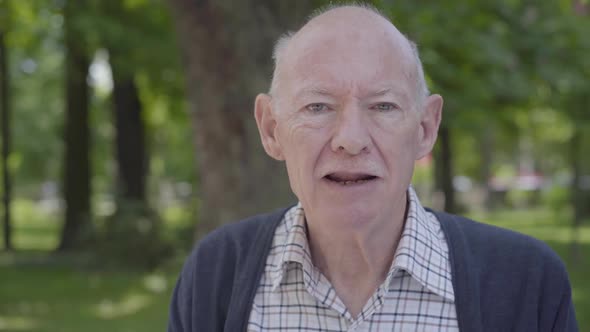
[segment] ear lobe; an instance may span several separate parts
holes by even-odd
[[[256,97],[255,104],[255,117],[262,144],[267,154],[271,157],[277,160],[284,160],[281,147],[276,136],[277,122],[272,107],[272,97],[266,94],[260,94]]]
[[[436,141],[442,116],[443,98],[439,95],[430,95],[424,102],[424,108],[422,112],[420,124],[419,147],[417,153],[416,160],[422,158],[430,153]]]

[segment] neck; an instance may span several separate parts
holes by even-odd
[[[339,296],[353,316],[358,315],[367,301],[379,286],[384,282],[392,262],[404,225],[406,209],[406,196],[394,210],[394,215],[390,215],[382,220],[361,223],[363,227],[352,229],[335,229],[320,226],[325,225],[333,225],[336,223],[324,222],[308,222],[310,250],[314,264],[331,283]],[[309,221],[314,216],[307,216]]]

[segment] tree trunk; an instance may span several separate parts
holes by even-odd
[[[273,42],[285,28],[283,21],[296,21],[309,11],[309,1],[300,1],[294,9],[272,1],[215,1],[169,0],[177,30],[186,68],[187,91],[193,128],[199,180],[199,217],[196,233],[198,238],[221,224],[285,204],[291,198],[284,166],[273,162],[265,156],[260,144],[253,117],[253,101],[256,94],[267,88],[271,70],[271,51]]]
[[[10,117],[9,86],[10,83],[8,69],[8,60],[7,49],[5,43],[5,32],[0,30],[0,108],[2,124],[2,166],[3,188],[3,205],[4,209],[3,222],[3,228],[4,246],[5,250],[9,251],[13,249],[12,242],[11,208],[12,188],[11,177],[8,159],[10,154],[11,148]]]
[[[103,42],[108,51],[113,80],[112,102],[113,112],[113,120],[115,128],[115,159],[117,171],[116,186],[116,199],[118,208],[126,202],[136,203],[144,207],[147,202],[146,193],[146,181],[149,167],[146,140],[146,133],[143,115],[143,111],[135,79],[136,71],[136,65],[133,59],[134,51],[131,46],[122,42],[117,35],[104,31]],[[123,3],[115,1],[100,2],[99,9],[102,14],[108,16],[122,25],[133,17]]]
[[[493,208],[492,192],[489,183],[491,176],[491,168],[493,160],[493,147],[494,145],[493,124],[490,124],[483,129],[480,148],[481,148],[481,164],[482,162],[480,175],[484,193],[484,208],[488,211]]]
[[[579,241],[579,230],[582,223],[584,206],[585,202],[583,202],[583,193],[580,187],[581,173],[581,161],[580,154],[581,138],[582,134],[580,128],[576,125],[574,125],[574,132],[569,142],[570,152],[570,166],[572,174],[572,179],[570,189],[570,200],[573,206],[572,235],[571,248],[571,255],[574,262],[580,262],[581,256]]]
[[[117,66],[113,66],[113,76],[114,80],[113,91],[113,105],[115,128],[115,139],[116,161],[118,173],[117,182],[117,197],[125,201],[131,201],[145,203],[146,197],[146,185],[147,163],[146,153],[145,130],[144,123],[142,117],[142,109],[136,85],[133,79],[133,77],[119,74]]]
[[[80,33],[72,23],[77,10],[83,6],[79,0],[66,2],[64,14],[64,34],[66,53],[65,59],[66,73],[66,103],[64,140],[65,146],[64,183],[65,211],[65,219],[61,235],[61,240],[58,250],[68,250],[78,248],[90,234],[91,219],[90,206],[90,168],[89,151],[90,147],[89,140],[89,90],[86,80],[88,72],[89,62],[81,43]]]
[[[586,214],[586,210],[585,194],[580,185],[582,173],[582,152],[581,150],[583,133],[581,127],[584,122],[585,116],[581,116],[579,120],[574,117],[574,131],[569,143],[570,151],[570,164],[572,175],[572,180],[570,188],[570,201],[573,206],[572,234],[572,238],[570,246],[570,252],[574,264],[580,264],[582,257],[580,245],[580,227]],[[583,16],[587,16],[590,8],[584,1],[574,0],[574,10],[576,14]],[[578,102],[571,103],[576,107],[582,107],[587,109],[590,104],[590,99],[586,94],[582,94],[579,98]],[[587,114],[583,108],[581,114]]]
[[[438,179],[438,183],[444,195],[444,211],[451,213],[457,213],[457,208],[455,202],[455,194],[453,184],[452,154],[451,147],[451,136],[449,127],[445,125],[441,125],[439,132],[439,139],[438,139],[440,146],[438,150],[438,155],[435,161],[435,167],[439,170],[434,172],[436,172]]]

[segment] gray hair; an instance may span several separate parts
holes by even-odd
[[[290,31],[279,37],[274,46],[272,58],[274,62],[274,69],[269,93],[271,96],[275,95],[279,88],[279,81],[278,77],[281,63],[288,45],[297,31]],[[417,44],[411,40],[404,34],[402,35],[410,47],[415,66],[416,80],[416,95],[418,104],[421,104],[424,99],[431,94],[426,83],[424,71]],[[368,4],[360,3],[351,3],[353,4],[341,5],[330,4],[315,11],[307,18],[304,24],[325,13],[331,10],[343,7],[355,7],[367,10],[389,21],[389,18],[376,8]]]

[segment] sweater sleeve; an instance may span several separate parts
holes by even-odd
[[[256,216],[218,228],[203,238],[194,249],[186,261],[173,292],[169,309],[168,332],[223,331],[239,331],[248,317],[250,306],[257,287],[272,240],[275,228],[287,209],[281,209],[269,214]]]
[[[573,304],[571,295],[571,291],[568,283],[566,287],[567,291],[563,293],[558,311],[555,320],[552,331],[555,332],[578,332],[578,328]]]
[[[436,212],[449,244],[453,273],[453,279],[459,323],[462,330],[477,331],[528,331],[551,332],[578,332],[572,298],[572,293],[566,266],[558,255],[545,243],[531,237],[508,230],[440,212]]]
[[[225,304],[229,295],[223,285],[229,285],[231,289],[231,279],[233,275],[229,269],[224,268],[225,264],[233,266],[232,256],[223,250],[228,247],[224,241],[224,233],[216,231],[207,236],[199,242],[191,254],[187,259],[180,274],[172,295],[169,312],[168,332],[220,331],[223,324]]]
[[[232,287],[234,260],[230,244],[226,241],[227,235],[224,229],[212,233],[200,241],[186,261],[173,292],[169,312],[168,332],[222,331]]]
[[[168,332],[186,332],[191,331],[190,324],[191,320],[188,316],[191,311],[191,302],[187,295],[187,294],[191,294],[191,290],[186,288],[191,286],[185,281],[181,275],[178,280],[173,292],[169,312],[168,328],[167,329]]]
[[[544,245],[539,251],[544,259],[543,262],[542,283],[543,291],[541,297],[541,307],[539,313],[540,326],[540,331],[555,332],[577,332],[578,330],[572,298],[572,290],[566,266],[561,258],[552,250],[548,246]]]

